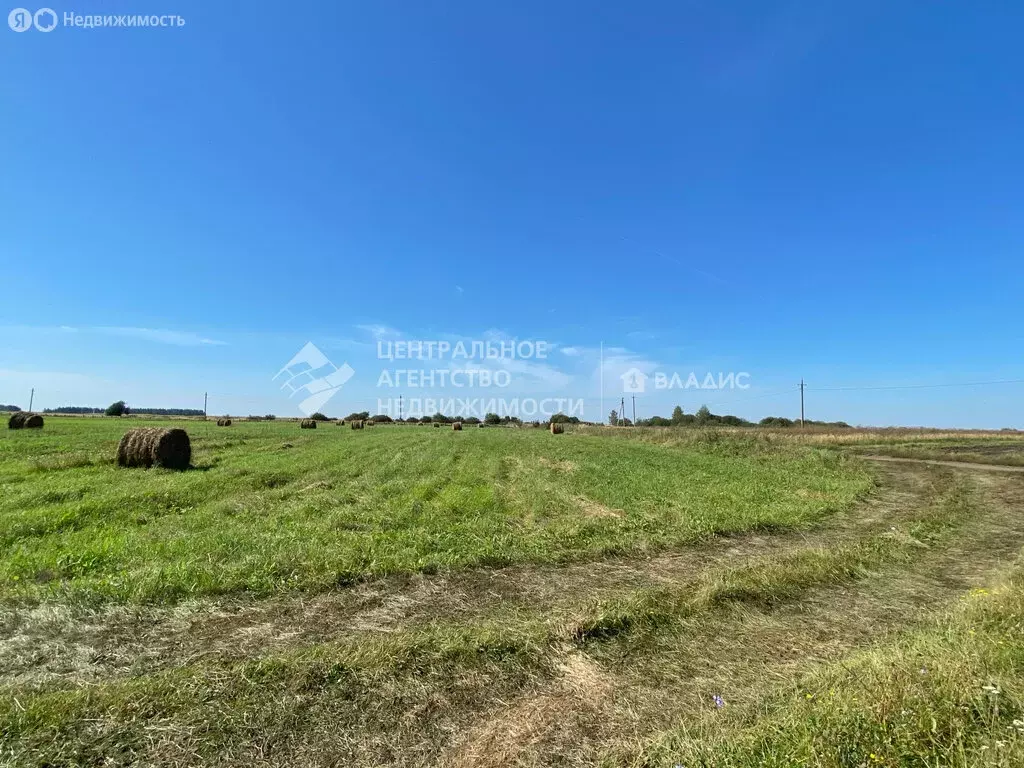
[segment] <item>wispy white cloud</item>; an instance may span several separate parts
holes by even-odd
[[[226,346],[227,342],[206,337],[195,332],[137,327],[109,326],[88,326],[76,327],[65,325],[58,326],[8,326],[5,330],[34,334],[94,334],[132,338],[150,342],[180,346]]]
[[[652,340],[659,338],[659,334],[657,332],[648,330],[634,330],[626,333],[626,337],[643,341]]]
[[[226,345],[226,342],[209,338],[192,332],[178,331],[173,330],[132,327],[94,327],[81,330],[104,334],[178,346],[219,346]]]
[[[457,292],[461,295],[465,292],[464,291],[463,287],[459,285],[454,286]]]
[[[367,333],[377,340],[388,339],[392,339],[403,336],[399,330],[384,324],[360,324],[355,327]]]

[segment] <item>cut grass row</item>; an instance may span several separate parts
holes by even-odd
[[[46,432],[26,440],[0,434],[0,598],[22,600],[169,602],[204,595],[317,592],[376,576],[525,563],[557,563],[665,550],[721,533],[805,528],[850,505],[871,487],[870,475],[855,462],[825,452],[788,447],[753,453],[724,439],[700,446],[677,447],[578,435],[555,438],[538,430],[476,430],[471,433],[395,428],[356,432],[340,429],[299,432],[292,424],[241,424],[227,437],[211,423],[192,423],[195,472],[120,470],[112,462],[84,463],[86,456],[111,455],[122,424],[93,420],[51,419]]]
[[[441,714],[435,723],[429,701],[444,696],[446,718],[453,700],[470,711],[493,706],[503,698],[557,675],[558,660],[574,645],[584,651],[609,639],[634,653],[644,653],[644,636],[675,624],[737,604],[765,607],[799,599],[806,591],[855,579],[874,569],[906,565],[917,547],[936,545],[974,512],[974,499],[966,483],[952,483],[902,531],[873,536],[853,545],[794,552],[706,572],[696,582],[668,590],[646,590],[620,602],[583,604],[569,616],[496,616],[464,626],[436,622],[397,633],[356,637],[226,666],[204,662],[116,683],[73,689],[16,690],[0,699],[0,731],[8,736],[9,756],[18,763],[79,764],[104,757],[118,761],[214,760],[218,756],[250,749],[254,738],[267,755],[292,755],[304,740],[315,738],[306,720],[323,725],[327,712],[342,730],[370,732],[387,722],[398,722],[411,709],[422,714],[423,738],[443,740]],[[359,758],[336,743],[334,757]],[[376,727],[364,721],[369,712],[382,719]],[[346,749],[367,749],[365,742]]]

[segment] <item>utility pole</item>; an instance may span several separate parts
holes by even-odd
[[[204,421],[207,417],[208,394],[209,393],[205,392],[204,393],[204,407],[203,411],[204,415]]]
[[[637,423],[636,419],[635,396],[633,393],[632,398],[632,404],[633,420],[633,424],[635,427]]]
[[[805,427],[804,426],[804,394],[805,384],[803,379],[801,379],[800,386],[800,418],[801,428]]]
[[[31,389],[30,397],[29,412],[33,411],[32,410],[34,399],[34,388]]]
[[[619,415],[620,425],[624,425],[625,418],[624,415],[624,395],[620,400],[620,408]]]
[[[402,418],[402,397],[403,397],[400,393],[399,410],[399,419],[401,422]]]

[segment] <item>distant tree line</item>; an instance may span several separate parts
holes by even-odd
[[[134,414],[169,416],[204,416],[203,409],[173,408],[133,408],[129,411]]]
[[[431,416],[410,416],[406,418],[397,418],[383,414],[372,415],[367,411],[354,412],[344,417],[344,421],[366,421],[371,420],[377,423],[428,423],[450,424],[456,422],[461,422],[465,424],[476,424],[483,423],[494,426],[505,425],[519,425],[523,423],[521,419],[507,415],[503,416],[493,413],[487,413],[483,419],[476,416],[450,416],[439,412]],[[572,423],[581,423],[577,417],[568,418],[562,414],[557,414],[551,418],[556,421],[566,420]],[[316,418],[315,414],[310,418]]]
[[[22,410],[20,407],[13,405],[0,405],[0,411],[13,412],[19,412]]]
[[[44,409],[43,413],[54,414],[104,414],[110,416],[119,416],[132,414],[141,415],[174,416],[203,416],[204,412],[200,409],[174,408],[129,408],[124,401],[118,401],[105,408],[74,406],[66,406]]]
[[[662,427],[675,426],[755,426],[753,422],[734,415],[721,415],[712,413],[705,404],[695,414],[686,414],[678,404],[673,410],[670,418],[658,416],[637,420],[637,426],[658,426]],[[760,420],[757,425],[769,427],[788,427],[799,426],[800,421],[782,417],[770,416]],[[633,426],[632,421],[619,414],[616,410],[612,410],[608,419],[609,424],[615,426]],[[805,425],[823,426],[837,428],[850,428],[849,424],[841,421],[831,422],[805,420]]]

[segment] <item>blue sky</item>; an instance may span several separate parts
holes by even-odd
[[[823,391],[835,387],[872,387],[1023,379],[1021,297],[1024,286],[1024,106],[1023,5],[889,3],[650,2],[637,6],[584,3],[324,3],[286,10],[279,4],[168,2],[54,4],[57,14],[180,14],[184,27],[0,31],[0,138],[5,149],[0,187],[0,258],[7,285],[0,307],[0,400],[25,406],[32,386],[38,408],[75,404],[200,407],[209,391],[211,413],[297,413],[271,377],[308,341],[356,371],[326,411],[375,410],[380,370],[412,365],[377,359],[378,340],[546,340],[549,356],[510,365],[512,386],[482,395],[582,397],[590,419],[599,419],[622,394],[618,375],[634,366],[644,372],[748,372],[750,388],[742,391],[647,391],[637,399],[639,415],[702,404],[751,418],[798,414],[797,381],[808,380],[808,417],[863,423],[1024,428],[1024,385]]]

